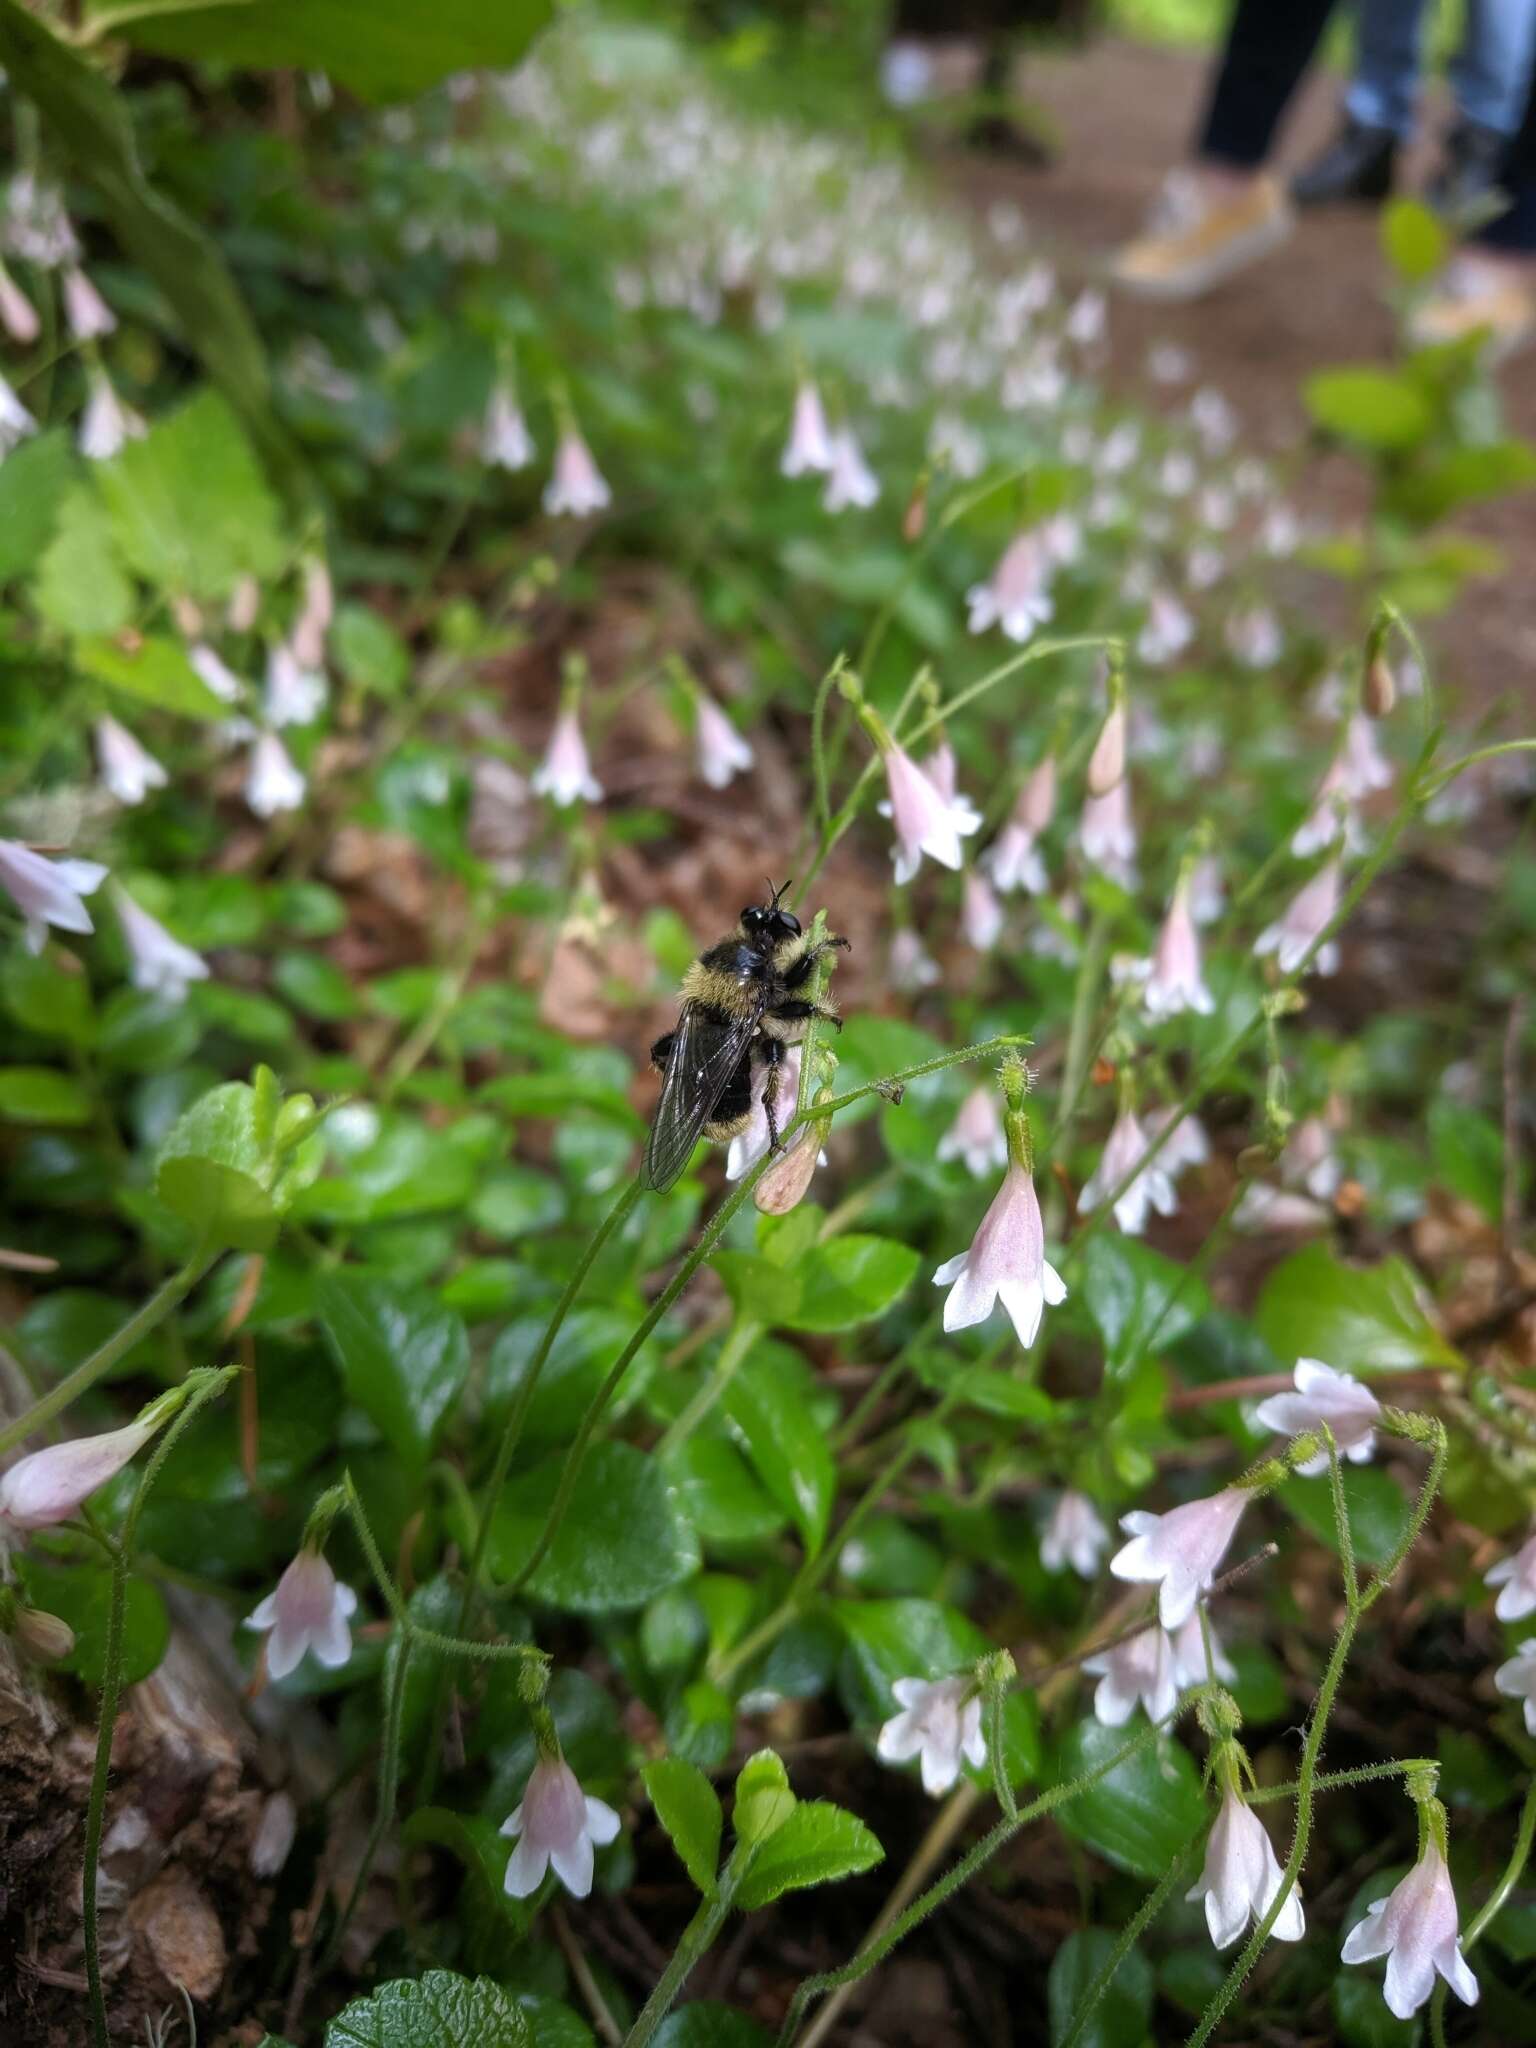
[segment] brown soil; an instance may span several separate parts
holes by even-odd
[[[1249,442],[1286,467],[1308,430],[1298,388],[1309,371],[1335,362],[1387,360],[1394,350],[1394,330],[1374,208],[1340,207],[1308,212],[1287,244],[1260,265],[1195,304],[1151,306],[1117,296],[1111,309],[1110,382],[1144,400],[1175,402],[1152,391],[1144,366],[1151,341],[1173,341],[1193,354],[1199,380],[1215,383],[1240,412]],[[979,203],[1006,196],[1020,205],[1036,235],[1056,252],[1065,275],[1087,279],[1116,245],[1133,234],[1165,171],[1185,157],[1207,93],[1207,59],[1200,53],[1105,40],[1085,50],[1029,59],[1020,81],[1028,100],[1060,133],[1061,150],[1050,168],[1038,172],[1003,158],[955,153],[943,165],[955,185]],[[1528,493],[1463,515],[1458,526],[1497,545],[1507,560],[1501,578],[1468,586],[1455,608],[1431,628],[1442,670],[1478,706],[1513,697],[1527,729],[1536,706],[1536,614],[1526,570],[1536,536],[1536,500]],[[1306,512],[1340,524],[1359,518],[1367,498],[1357,467],[1337,455],[1310,459],[1295,494]],[[1339,80],[1320,69],[1306,82],[1282,136],[1276,169],[1291,171],[1328,137],[1336,118]],[[1536,438],[1536,350],[1504,366],[1499,375],[1510,431]],[[1411,190],[1432,167],[1445,112],[1443,95],[1433,94],[1403,182]]]

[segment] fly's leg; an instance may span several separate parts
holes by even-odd
[[[771,1153],[776,1154],[782,1149],[777,1116],[777,1103],[782,1065],[786,1049],[778,1038],[766,1037],[763,1042],[766,1069],[763,1092],[761,1099],[768,1127]]]

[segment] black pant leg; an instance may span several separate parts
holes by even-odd
[[[1314,54],[1337,0],[1238,0],[1200,134],[1198,154],[1244,168],[1256,168],[1267,159],[1278,124]]]

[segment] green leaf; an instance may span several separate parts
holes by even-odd
[[[41,618],[69,636],[110,636],[129,624],[133,616],[134,592],[117,554],[110,519],[95,489],[79,484],[70,490],[59,511],[57,529],[39,563],[32,599]]]
[[[660,1462],[625,1442],[592,1445],[584,1457],[560,1531],[529,1583],[530,1594],[555,1606],[582,1613],[602,1613],[640,1607],[699,1568],[697,1539],[677,1508]],[[567,1458],[562,1453],[508,1484],[495,1511],[489,1543],[490,1569],[499,1580],[510,1580],[522,1569],[542,1530]]]
[[[90,1045],[94,1036],[90,984],[83,971],[67,971],[47,954],[33,955],[21,949],[0,960],[0,996],[10,1014],[30,1031],[45,1037],[62,1039],[82,1048]]]
[[[102,71],[83,61],[16,0],[0,0],[0,64],[14,89],[37,104],[52,144],[94,190],[107,220],[129,258],[147,272],[175,314],[183,342],[200,356],[274,459],[292,461],[288,446],[270,411],[267,371],[262,345],[216,243],[147,182],[141,166],[126,100]],[[4,466],[7,471],[21,458],[16,454]]]
[[[811,1409],[808,1394],[787,1362],[765,1355],[746,1359],[727,1389],[723,1404],[727,1416],[771,1497],[797,1522],[809,1556],[815,1556],[824,1539],[836,1490],[837,1466],[827,1437]]]
[[[359,1273],[334,1273],[321,1278],[316,1291],[317,1314],[350,1398],[369,1415],[394,1450],[416,1468],[425,1463],[437,1431],[461,1391],[469,1366],[469,1344],[463,1321],[425,1289],[405,1289]]]
[[[530,1447],[571,1441],[584,1412],[633,1334],[634,1317],[616,1308],[595,1306],[574,1308],[556,1334],[530,1400],[523,1427],[523,1442]],[[486,1365],[487,1408],[501,1412],[520,1393],[548,1321],[547,1307],[516,1316],[497,1337]],[[621,1382],[609,1412],[616,1417],[627,1411],[649,1382],[661,1357],[656,1343],[648,1342],[636,1353]]]
[[[696,1432],[663,1456],[669,1480],[675,1486],[682,1509],[706,1544],[727,1546],[750,1545],[771,1538],[785,1523],[787,1512],[772,1499],[735,1446],[725,1439]]]
[[[656,1814],[699,1892],[710,1896],[715,1892],[723,1822],[721,1801],[703,1772],[693,1764],[671,1756],[645,1765],[641,1774]]]
[[[1331,1995],[1332,2009],[1342,2048],[1416,2048],[1422,2037],[1422,2024],[1417,2018],[1402,2021],[1395,2017],[1385,2003],[1380,1982],[1356,1969],[1345,1969],[1334,1978]]]
[[[497,1822],[480,1815],[462,1814],[436,1806],[414,1810],[402,1829],[402,1842],[407,1848],[426,1846],[444,1848],[454,1855],[479,1889],[483,1901],[521,1926],[524,1917],[521,1902],[512,1900],[505,1890],[505,1869],[514,1844],[501,1833]]]
[[[1425,1366],[1461,1369],[1463,1362],[1430,1321],[1411,1270],[1401,1258],[1389,1257],[1372,1267],[1347,1266],[1324,1244],[1312,1244],[1282,1262],[1265,1283],[1254,1319],[1260,1333],[1283,1364],[1308,1356],[1354,1374],[1391,1373]]]
[[[1444,224],[1425,204],[1412,198],[1396,198],[1383,209],[1380,228],[1383,251],[1389,264],[1406,283],[1418,283],[1430,278],[1444,266],[1450,247],[1450,238]]]
[[[1313,373],[1303,384],[1303,399],[1313,419],[1328,432],[1372,450],[1395,452],[1412,446],[1427,436],[1433,423],[1430,408],[1418,388],[1406,378],[1370,367],[1346,367]]]
[[[97,1044],[104,1061],[125,1072],[142,1074],[183,1068],[191,1058],[201,1035],[201,1025],[186,1005],[131,988],[115,990],[102,1011]]]
[[[1148,1352],[1154,1355],[1173,1346],[1210,1310],[1210,1294],[1199,1276],[1135,1239],[1103,1233],[1089,1241],[1084,1258],[1082,1289],[1085,1304],[1103,1339],[1107,1362],[1114,1377],[1126,1377]]]
[[[813,1248],[799,1264],[800,1298],[793,1314],[782,1318],[787,1327],[809,1332],[830,1333],[853,1328],[884,1313],[905,1292],[917,1269],[919,1254],[915,1248],[887,1238],[850,1233]]]
[[[1155,1880],[1199,1836],[1209,1817],[1196,1768],[1188,1752],[1164,1734],[1055,1810],[1062,1828],[1118,1866],[1142,1877]],[[1135,1737],[1136,1725],[1113,1730],[1090,1718],[1069,1729],[1060,1747],[1055,1770],[1056,1783],[1066,1783],[1100,1766]]]
[[[194,670],[181,643],[168,637],[150,635],[137,638],[130,647],[103,637],[80,640],[73,653],[78,667],[86,674],[137,699],[173,713],[202,720],[227,719],[230,708],[212,693]]]
[[[1448,1190],[1479,1207],[1490,1221],[1498,1222],[1503,1196],[1504,1140],[1498,1123],[1442,1095],[1436,1097],[1429,1111],[1428,1130],[1435,1174]]]
[[[1412,1510],[1407,1495],[1391,1473],[1376,1466],[1344,1466],[1341,1476],[1347,1514],[1357,1559],[1363,1564],[1378,1565],[1385,1562],[1400,1541]],[[1295,1518],[1332,1549],[1338,1548],[1329,1474],[1307,1478],[1292,1477],[1280,1488],[1280,1498]]]
[[[722,1765],[730,1754],[735,1730],[734,1704],[721,1688],[702,1678],[687,1685],[669,1707],[664,1718],[664,1734],[671,1753],[691,1763],[712,1767]]]
[[[88,1091],[77,1079],[56,1069],[40,1066],[19,1065],[0,1068],[0,1119],[20,1123],[77,1126],[88,1124],[92,1117],[92,1102]]]
[[[552,16],[552,0],[437,0],[425,9],[418,0],[265,0],[257,7],[164,0],[157,11],[137,0],[107,1],[93,17],[98,25],[145,49],[180,58],[264,70],[291,68],[329,73],[361,97],[375,101],[416,97],[450,73],[469,68],[510,69],[521,60],[530,41]]]
[[[11,450],[0,467],[0,582],[5,582],[31,568],[47,547],[54,534],[75,467],[66,431],[56,428],[30,438]]]
[[[1154,1993],[1153,1969],[1140,1949],[1133,1944],[1117,1967],[1104,1994],[1079,2038],[1081,2048],[1140,2048],[1146,2037]],[[1109,1929],[1092,1927],[1072,1933],[1058,1950],[1051,1964],[1047,1984],[1049,2035],[1052,2048],[1064,2041],[1072,2029],[1090,1986],[1109,1961],[1117,1940]]]
[[[785,1893],[836,1880],[865,1871],[880,1862],[885,1854],[878,1840],[857,1817],[828,1801],[801,1801],[758,1846],[736,1895],[736,1904],[745,1912],[767,1905]]]
[[[63,1566],[29,1558],[25,1574],[30,1604],[67,1622],[76,1634],[74,1650],[54,1667],[75,1674],[87,1687],[100,1687],[104,1676],[112,1575],[109,1567],[93,1558]],[[170,1626],[165,1603],[157,1587],[143,1578],[130,1577],[126,1590],[123,1641],[123,1683],[135,1685],[158,1667],[169,1642]]]
[[[403,687],[410,673],[410,659],[405,645],[388,621],[379,613],[359,603],[345,603],[338,606],[330,634],[330,650],[345,679],[362,689],[393,696]]]
[[[355,1015],[359,1007],[358,995],[350,978],[330,959],[323,954],[295,950],[281,953],[273,964],[272,984],[296,1010],[309,1017],[326,1022],[342,1021]]]
[[[211,1089],[179,1117],[162,1144],[157,1160],[156,1191],[163,1203],[209,1243],[247,1251],[270,1249],[279,1229],[279,1212],[273,1192],[270,1145],[260,1133],[255,1092],[248,1084],[232,1082]]]
[[[691,2002],[667,2016],[653,2037],[654,2048],[771,2048],[772,2036],[750,2018],[722,2004],[706,1999]]]
[[[470,1214],[476,1228],[485,1235],[502,1242],[515,1242],[531,1234],[546,1230],[563,1220],[566,1210],[566,1197],[557,1179],[530,1166],[512,1163],[483,1179],[470,1205]]]
[[[203,391],[177,410],[158,420],[145,437],[127,442],[115,459],[99,465],[95,474],[123,558],[154,585],[205,600],[227,597],[242,573],[264,578],[277,572],[287,555],[276,506],[234,412],[216,392]]]
[[[508,1993],[487,1976],[472,1980],[435,1968],[415,1980],[392,1982],[370,1996],[353,2002],[328,2023],[323,2048],[535,2048],[530,2022]]]
[[[763,1841],[783,1825],[799,1803],[789,1786],[787,1772],[781,1758],[771,1749],[763,1749],[750,1755],[738,1772],[733,1793],[732,1824],[739,1841],[751,1843]]]

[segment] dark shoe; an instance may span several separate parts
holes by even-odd
[[[1291,197],[1299,207],[1349,201],[1380,201],[1390,195],[1398,140],[1393,131],[1364,125],[1347,116],[1337,136],[1327,148],[1292,179]]]
[[[1426,203],[1449,221],[1459,222],[1477,209],[1480,203],[1499,186],[1510,139],[1501,133],[1465,119],[1447,134],[1441,165],[1425,190]]]

